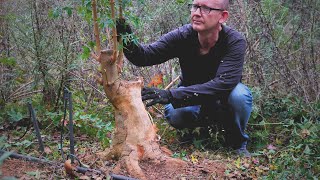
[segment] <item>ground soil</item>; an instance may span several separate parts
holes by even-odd
[[[176,179],[182,180],[187,179],[222,179],[225,177],[224,173],[226,166],[221,162],[217,162],[210,160],[204,160],[195,164],[191,163],[188,163],[188,166],[184,168],[173,169],[169,171],[168,170],[164,171],[164,164],[160,164],[156,165],[152,163],[148,162],[141,162],[140,165],[142,169],[150,180],[155,180],[159,179],[163,180]],[[49,165],[40,164],[22,160],[18,159],[10,159],[5,160],[1,168],[2,175],[0,178],[7,177],[14,177],[18,179],[55,179],[59,178],[66,179],[74,179],[69,175],[65,173],[63,166],[57,167],[53,167]],[[107,179],[108,175],[101,175],[86,173],[88,174],[81,174],[76,172],[74,177],[78,177],[78,179]],[[114,164],[112,163],[106,163],[106,166],[101,168],[108,173]],[[128,176],[128,174],[124,171],[118,175]]]
[[[16,159],[12,159],[8,158],[10,159],[6,159],[1,167],[1,170],[2,174],[0,177],[2,179],[5,177],[14,177],[18,179],[26,179],[24,180],[33,179],[49,179],[54,178],[58,171],[62,172],[62,170],[60,170],[56,167],[50,167],[50,166],[37,163]]]
[[[161,166],[148,163],[141,163],[142,168],[144,171],[147,177],[151,179],[183,179],[208,179],[213,178],[211,179],[218,178],[223,179],[224,176],[225,166],[224,164],[206,160],[196,164],[190,163],[188,163],[188,166],[184,168],[177,169],[173,169],[170,171],[163,171],[164,168],[163,165]]]

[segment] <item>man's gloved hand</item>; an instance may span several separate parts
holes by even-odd
[[[143,101],[151,99],[152,101],[146,104],[147,107],[151,106],[158,103],[163,104],[167,104],[171,103],[172,97],[172,95],[170,91],[168,90],[162,90],[157,88],[153,88],[145,87],[142,90],[142,99]]]
[[[117,19],[116,22],[116,26],[118,41],[121,36],[122,35],[127,34],[131,34],[132,32],[132,30],[130,26],[126,21],[124,18],[120,18],[122,19]]]

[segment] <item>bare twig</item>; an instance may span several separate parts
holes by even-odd
[[[31,81],[29,82],[24,84],[17,89],[12,93],[10,95],[8,98],[10,98],[10,96],[14,96],[15,94],[20,93],[21,95],[21,92],[18,92],[23,89],[35,81]]]
[[[92,0],[92,7],[93,11],[92,12],[93,16],[94,28],[94,34],[96,42],[96,52],[98,55],[99,56],[101,52],[101,44],[100,42],[99,31],[97,19],[97,15],[96,0]]]
[[[117,33],[116,28],[114,25],[112,29],[113,35],[112,33],[113,45],[113,56],[111,64],[115,63],[117,59]],[[110,0],[111,12],[111,17],[114,22],[116,22],[115,17],[115,4],[114,0]]]
[[[180,76],[177,77],[172,81],[165,87],[165,90],[169,89],[173,86],[176,81],[180,79]]]
[[[28,92],[24,92],[21,94],[14,96],[9,96],[11,97],[7,98],[11,100],[20,98],[34,94],[42,92],[42,90],[35,90],[37,91]]]

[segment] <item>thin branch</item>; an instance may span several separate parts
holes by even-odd
[[[101,46],[99,34],[99,29],[97,19],[97,15],[96,0],[92,0],[92,10],[94,26],[94,33],[96,44],[96,52],[98,55],[99,56],[101,52]]]
[[[7,99],[13,100],[11,99],[16,99],[20,98],[34,94],[42,92],[42,90],[34,90],[36,91],[27,92],[23,92],[20,94],[12,96],[11,96]]]
[[[122,0],[119,0],[119,18],[122,19],[123,19],[123,11],[122,4]]]
[[[180,75],[177,77],[165,87],[165,90],[169,89],[173,86],[176,81],[180,79]]]
[[[112,33],[113,45],[113,57],[111,63],[112,64],[116,62],[117,58],[117,34],[116,27],[115,24],[112,28],[112,31],[113,35]],[[115,15],[115,4],[114,0],[110,0],[111,10],[111,17],[114,23],[116,22]]]
[[[107,98],[106,95],[99,90],[91,84],[86,80],[82,78],[76,74],[69,70],[69,71],[66,72],[69,73],[76,77],[80,80],[86,83],[87,84],[97,92],[104,97]],[[47,63],[52,65],[61,67],[62,69],[62,66],[58,64],[53,63],[53,61],[44,61]]]
[[[124,59],[123,48],[123,43],[122,38],[120,38],[119,43],[119,45],[121,48],[119,52],[117,63],[118,69],[118,73],[121,73],[124,62],[123,63]],[[123,15],[122,0],[119,0],[119,18],[122,19],[123,19]]]
[[[29,85],[35,81],[31,81],[27,83],[22,85],[22,86],[17,89],[12,93],[10,94],[8,98],[10,98],[10,97],[15,95],[19,93],[20,93],[20,94],[24,92],[26,90],[22,90],[24,89]]]

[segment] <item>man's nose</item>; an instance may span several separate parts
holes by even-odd
[[[202,15],[201,14],[201,10],[199,6],[196,10],[195,12],[194,10],[194,13]]]

